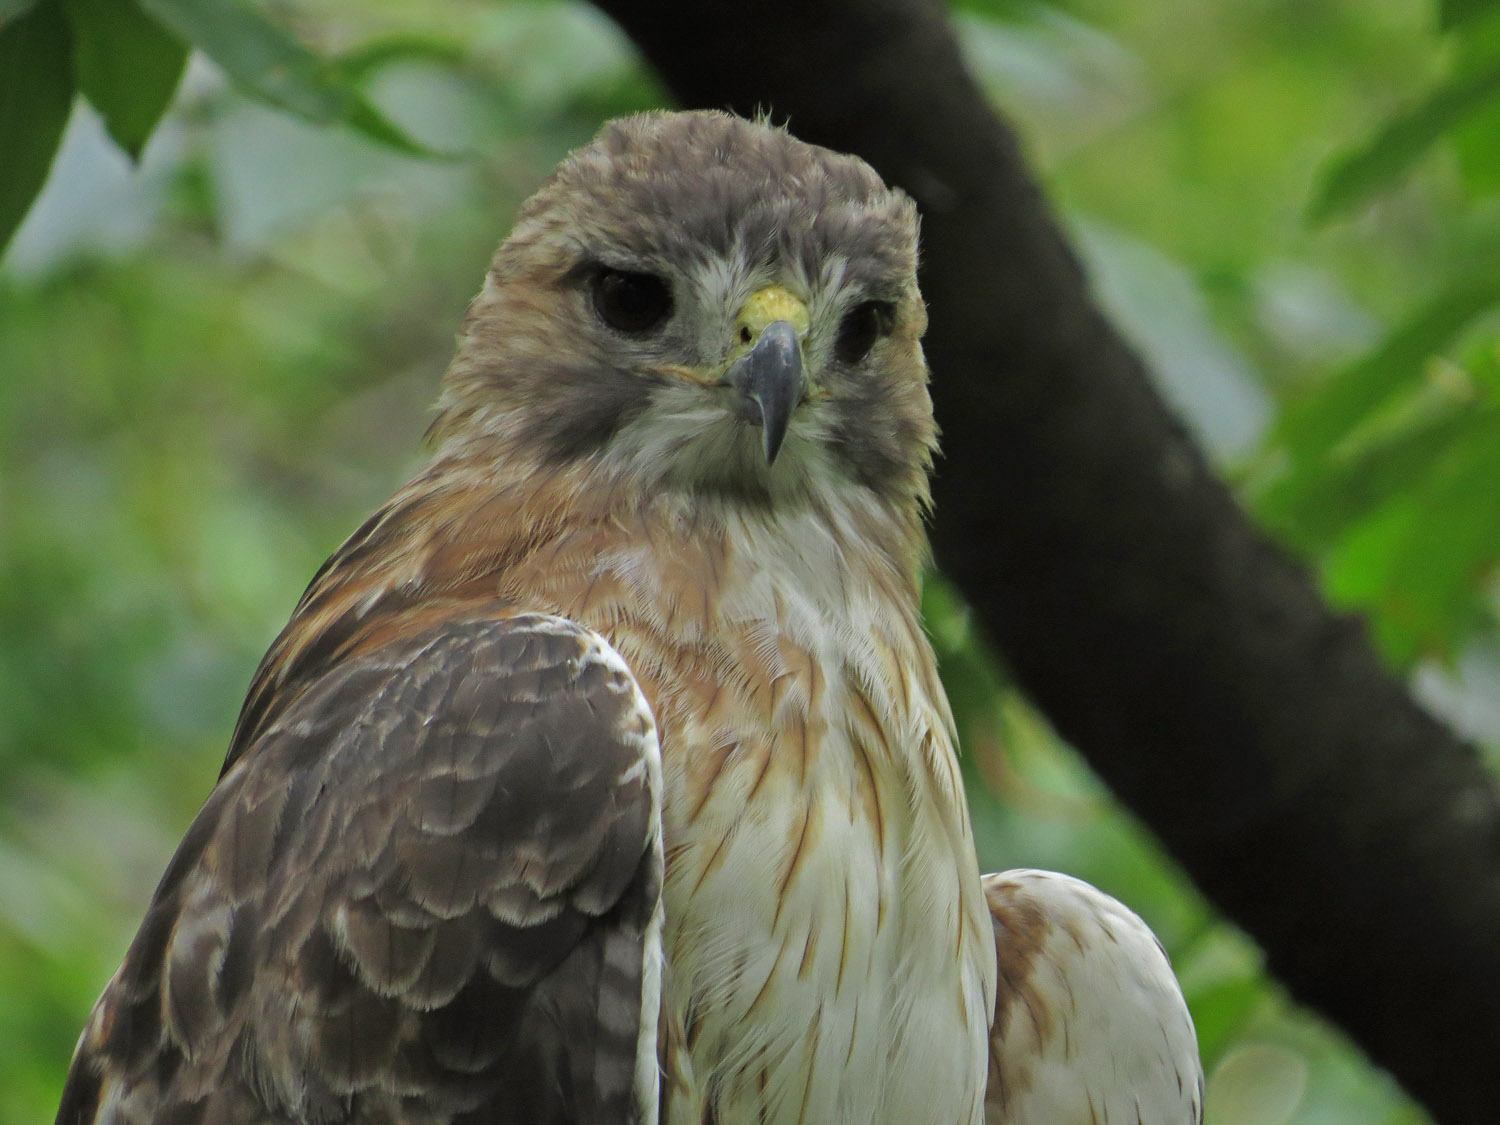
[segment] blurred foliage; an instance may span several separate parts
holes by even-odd
[[[464,307],[519,200],[604,117],[663,103],[663,94],[624,39],[590,7],[560,2],[346,0],[0,0],[0,244],[19,225],[0,273],[0,994],[1,1124],[49,1119],[73,1042],[93,999],[119,960],[170,851],[212,783],[248,676],[318,562],[417,464],[426,409]],[[998,105],[1017,122],[1109,308],[1149,360],[1164,392],[1270,528],[1316,563],[1335,602],[1365,612],[1384,651],[1430,704],[1488,747],[1500,742],[1496,553],[1500,540],[1500,78],[1500,5],[1486,0],[1059,0],[963,0],[955,12],[970,61]],[[978,839],[985,867],[1058,867],[1094,881],[1139,909],[1171,950],[1198,1023],[1215,1125],[1424,1121],[1391,1082],[1266,978],[1255,946],[1215,914],[1013,688],[952,590],[934,576],[926,608],[962,729]]]

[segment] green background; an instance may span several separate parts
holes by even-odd
[[[119,961],[167,857],[212,784],[249,675],[320,560],[411,471],[458,321],[518,203],[603,117],[665,103],[627,41],[596,11],[580,3],[342,0],[255,6],[223,0],[0,0],[0,237],[20,223],[0,272],[0,1123],[50,1120],[71,1048],[93,1000]],[[1500,541],[1500,10],[1479,0],[1080,0],[1044,5],[995,0],[954,9],[969,61],[1013,121],[1085,259],[1102,300],[1151,363],[1162,389],[1265,525],[1315,563],[1334,603],[1367,612],[1385,654],[1432,707],[1489,748],[1500,742],[1500,661],[1495,564]],[[1091,879],[1144,914],[1172,952],[1199,1029],[1214,1125],[1425,1121],[1385,1076],[1265,977],[1255,945],[1215,914],[1010,685],[951,590],[934,576],[927,611],[964,732],[976,829],[985,868],[1045,865]]]

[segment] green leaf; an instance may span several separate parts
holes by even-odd
[[[372,39],[339,57],[338,67],[341,74],[351,80],[361,80],[389,65],[410,62],[426,62],[456,71],[461,70],[468,61],[468,53],[462,45],[450,39],[426,34],[402,33]]]
[[[74,90],[72,51],[67,23],[59,3],[49,0],[0,28],[0,153],[4,153],[5,171],[0,176],[0,254],[4,250],[44,183],[69,116]]]
[[[1202,1058],[1207,1062],[1216,1060],[1225,1052],[1256,1010],[1267,1003],[1268,987],[1258,974],[1248,973],[1196,991],[1191,999],[1191,1012]]]
[[[1341,442],[1326,458],[1302,464],[1300,473],[1264,496],[1257,510],[1271,525],[1292,536],[1301,548],[1321,551],[1334,548],[1355,526],[1377,511],[1401,501],[1451,444],[1463,435],[1467,427],[1467,404],[1451,403],[1444,407],[1403,402],[1405,410],[1392,413],[1412,415],[1386,424],[1390,432],[1350,435],[1355,439],[1347,450]],[[1424,396],[1416,395],[1411,397],[1419,403]]]
[[[345,123],[386,146],[414,155],[436,156],[391,122],[334,66],[239,0],[140,0],[143,8],[171,30],[213,59],[239,87],[254,97],[317,124]]]
[[[1409,169],[1433,144],[1461,122],[1500,97],[1500,62],[1492,62],[1489,66],[1470,74],[1455,77],[1432,93],[1423,104],[1389,122],[1373,140],[1336,160],[1324,175],[1306,212],[1309,223],[1318,224],[1354,209]]]
[[[1261,519],[1306,550],[1332,550],[1354,525],[1405,495],[1451,443],[1466,433],[1475,421],[1474,405],[1487,396],[1483,386],[1452,364],[1432,362],[1483,313],[1500,303],[1500,274],[1487,272],[1458,280],[1391,333],[1373,351],[1320,386],[1287,404],[1270,442],[1265,462],[1269,474],[1255,488],[1254,505]]]
[[[1337,603],[1374,609],[1377,639],[1390,661],[1403,668],[1422,655],[1451,656],[1487,617],[1486,594],[1500,551],[1500,497],[1491,485],[1500,471],[1500,411],[1492,404],[1473,408],[1445,441],[1430,450],[1423,463],[1409,465],[1399,488],[1348,530],[1324,563],[1329,592]]]
[[[1500,146],[1495,141],[1500,135],[1500,99],[1495,99],[1471,115],[1454,129],[1452,136],[1464,185],[1472,197],[1500,192]],[[1492,0],[1487,18],[1474,20],[1464,26],[1460,34],[1455,36],[1454,73],[1476,73],[1491,65],[1493,60],[1500,59],[1500,0]]]
[[[1277,444],[1289,449],[1294,458],[1320,457],[1391,396],[1418,381],[1429,358],[1441,350],[1481,314],[1500,303],[1500,271],[1487,271],[1455,280],[1392,332],[1368,355],[1338,373],[1309,396],[1288,406],[1279,427]]]
[[[145,14],[134,0],[63,0],[73,36],[78,88],[101,115],[112,139],[134,159],[139,159],[140,153],[171,101],[185,67],[188,51],[186,45]]]
[[[38,0],[0,0],[0,28],[23,15],[34,7]]]
[[[1441,0],[1439,8],[1439,22],[1443,30],[1450,30],[1484,13],[1495,10],[1500,7],[1495,0]]]
[[[1471,197],[1500,193],[1500,144],[1496,143],[1500,135],[1500,99],[1482,109],[1455,131],[1454,138],[1464,185]]]

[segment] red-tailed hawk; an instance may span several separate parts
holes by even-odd
[[[721,113],[652,114],[613,123],[567,160],[523,209],[470,310],[440,400],[432,464],[359,529],[320,570],[255,676],[220,779],[164,875],[139,933],[82,1035],[58,1120],[82,1122],[978,1122],[1051,1122],[1190,1122],[1201,1099],[1191,1027],[1163,955],[1135,916],[1081,883],[1028,872],[980,881],[944,694],[917,610],[934,431],[923,354],[914,205],[861,162]]]

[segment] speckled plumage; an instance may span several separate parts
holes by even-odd
[[[59,1121],[642,1121],[977,1122],[983,1118],[997,971],[995,922],[978,875],[948,710],[917,608],[934,429],[921,350],[914,207],[862,163],[722,113],[652,114],[609,124],[527,203],[472,306],[442,392],[433,461],[324,564],[255,677],[219,783],[172,863],[137,940],[82,1037]],[[743,310],[773,289],[772,308],[794,307],[805,389],[773,464],[730,373],[756,339]],[[598,308],[601,270],[653,276],[671,293],[670,314],[644,331],[618,329]],[[852,317],[872,302],[880,308],[872,346],[855,356],[844,341]]]

